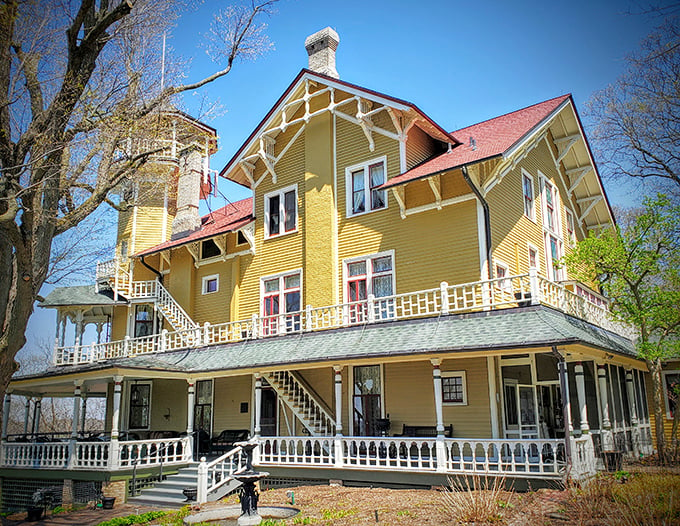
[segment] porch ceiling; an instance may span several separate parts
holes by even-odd
[[[215,371],[256,370],[268,370],[322,363],[381,358],[413,357],[451,353],[455,354],[480,352],[485,354],[507,350],[527,349],[569,345],[592,350],[594,354],[605,352],[625,356],[628,360],[636,356],[633,344],[627,339],[545,306],[529,307],[382,323],[324,331],[288,335],[194,349],[138,356],[79,366],[54,367],[32,379],[79,374],[97,375],[99,371],[115,368],[122,374],[143,369],[149,374],[168,374],[193,376]],[[18,385],[30,378],[14,378]]]

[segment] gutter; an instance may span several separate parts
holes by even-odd
[[[468,173],[467,166],[461,168],[464,179],[482,205],[484,213],[484,223],[486,243],[487,275],[489,280],[493,279],[492,254],[491,246],[492,242],[490,219],[490,211],[488,203],[483,196],[480,191],[472,181]]]

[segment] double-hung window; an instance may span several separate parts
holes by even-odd
[[[547,271],[550,279],[557,281],[564,279],[563,270],[560,265],[560,260],[563,255],[563,241],[560,226],[559,214],[560,206],[559,194],[555,185],[550,182],[546,178],[542,177],[543,215],[543,224],[545,243]]]
[[[454,372],[442,372],[442,400],[444,404],[451,405],[467,405],[466,378],[465,371],[458,371]]]
[[[567,240],[570,246],[574,246],[576,243],[575,225],[574,216],[570,209],[565,208],[566,227],[567,235]]]
[[[266,336],[301,330],[301,271],[296,271],[262,279],[262,289],[263,305],[262,309],[263,319],[263,335]]]
[[[535,220],[535,204],[534,195],[533,178],[527,173],[523,171],[522,174],[523,199],[524,205],[524,215],[533,221]]]
[[[373,317],[377,319],[386,319],[394,316],[394,301],[388,297],[394,295],[394,256],[391,251],[366,257],[349,259],[345,261],[345,278],[348,307],[348,323],[363,323]],[[369,316],[367,300],[371,295],[375,298],[373,311]]]
[[[346,172],[347,196],[347,216],[362,214],[371,211],[385,208],[387,205],[387,197],[385,191],[378,188],[386,182],[386,160],[384,158],[347,168]]]
[[[265,237],[269,238],[293,232],[297,230],[297,186],[296,185],[265,194]]]
[[[495,262],[495,273],[497,280],[496,285],[499,290],[504,293],[512,292],[512,284],[510,279],[506,279],[509,275],[509,268],[506,264],[499,262]]]

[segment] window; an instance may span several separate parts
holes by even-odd
[[[220,249],[215,242],[211,239],[201,242],[201,259],[206,259],[214,257],[221,255]]]
[[[567,236],[567,240],[570,246],[574,246],[576,243],[575,227],[574,216],[570,209],[565,208],[566,224]]]
[[[563,271],[560,265],[560,261],[562,257],[562,243],[555,235],[546,234],[546,250],[548,255],[547,259],[548,273],[550,277],[553,281],[558,281],[563,279]]]
[[[154,314],[153,307],[147,304],[135,305],[135,316],[134,337],[140,337],[149,336],[154,333],[153,328]]]
[[[457,405],[467,405],[466,384],[466,377],[464,371],[457,371],[455,372],[442,372],[442,399],[444,404]]]
[[[348,315],[350,323],[361,323],[366,321],[367,311],[367,305],[365,301],[370,294],[377,298],[392,296],[394,292],[394,268],[393,261],[394,257],[392,252],[386,252],[363,258],[359,258],[345,261],[346,290],[348,305]],[[385,319],[394,316],[394,308],[392,299],[375,301],[375,315],[376,319]]]
[[[386,191],[377,189],[386,182],[385,166],[387,160],[383,159],[347,168],[347,194],[348,198],[347,209],[347,215],[349,216],[361,214],[369,211],[381,209],[386,207],[387,202]]]
[[[273,237],[296,231],[297,227],[297,185],[265,195],[265,238]]]
[[[559,212],[559,197],[557,187],[541,176],[543,200],[543,224],[545,239],[546,262],[547,272],[550,279],[554,281],[559,281],[565,279],[564,272],[560,265],[560,261],[563,255],[563,241],[560,227]]]
[[[121,242],[120,249],[120,253],[121,259],[126,259],[128,256],[128,240],[122,240]]]
[[[262,279],[262,293],[263,301],[262,314],[265,318],[263,322],[263,336],[301,330],[301,271],[296,271],[289,273]]]
[[[208,294],[215,293],[219,291],[219,274],[212,275],[206,276],[202,278],[202,295]]]
[[[555,233],[559,232],[558,227],[559,221],[558,217],[559,209],[559,198],[556,187],[551,183],[545,179],[543,179],[544,185],[544,228],[549,231]]]
[[[130,385],[128,428],[132,430],[137,429],[148,429],[150,422],[151,383],[135,383]]]
[[[672,372],[663,372],[664,379],[663,383],[664,395],[666,406],[666,417],[670,419],[674,418],[674,411],[677,406],[680,393],[680,371],[674,371]]]
[[[353,366],[353,433],[358,436],[379,436],[378,421],[382,415],[381,403],[382,383],[381,365]]]
[[[528,258],[529,268],[539,269],[538,268],[539,263],[538,258],[538,250],[535,246],[528,244]]]
[[[240,229],[237,233],[237,237],[236,244],[239,245],[247,244],[248,242],[245,236],[241,230]]]
[[[506,292],[510,292],[512,288],[510,279],[500,279],[509,276],[509,268],[506,264],[499,262],[495,262],[495,275],[500,281],[497,282],[497,285],[500,290]]]
[[[527,173],[523,171],[522,176],[523,195],[524,201],[524,215],[533,221],[535,220],[535,206],[534,199],[533,178]]]

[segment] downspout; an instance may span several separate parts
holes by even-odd
[[[141,256],[140,259],[141,263],[148,269],[150,270],[158,276],[158,280],[162,285],[163,281],[163,275],[158,271],[145,262],[144,256]]]
[[[489,206],[487,202],[477,187],[472,181],[468,173],[467,166],[463,166],[461,171],[466,182],[476,196],[483,208],[484,216],[484,223],[486,242],[487,276],[489,280],[493,279],[492,254],[491,247],[492,243]]]

